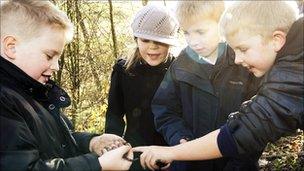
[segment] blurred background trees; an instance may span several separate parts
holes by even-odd
[[[110,77],[112,67],[117,59],[125,56],[131,48],[135,47],[130,25],[134,14],[143,6],[148,4],[149,0],[135,1],[118,1],[106,0],[102,1],[96,0],[52,0],[59,8],[65,11],[74,24],[74,38],[72,42],[67,44],[60,60],[60,69],[56,74],[54,78],[56,82],[67,90],[71,98],[71,106],[65,110],[75,126],[76,130],[84,130],[98,133],[102,133],[104,129],[104,120],[107,107],[107,101]],[[157,1],[158,4],[165,5],[167,1]]]
[[[54,78],[57,83],[65,88],[71,97],[71,106],[65,111],[74,124],[77,130],[84,130],[98,133],[102,133],[104,128],[104,117],[107,106],[107,100],[110,76],[113,66],[118,57],[122,57],[128,50],[133,42],[132,32],[129,26],[132,19],[132,15],[143,5],[139,2],[112,2],[111,0],[105,1],[91,1],[69,0],[67,1],[57,0],[52,1],[65,11],[74,24],[74,38],[72,42],[67,44],[60,61],[60,71],[56,74]]]
[[[135,47],[130,26],[134,14],[143,6],[153,2],[162,5],[172,6],[172,1],[161,0],[157,1],[147,0],[128,1],[96,0],[51,0],[61,9],[65,11],[74,24],[74,38],[72,42],[66,46],[60,60],[60,69],[54,77],[55,81],[67,91],[71,98],[71,106],[64,111],[72,121],[77,131],[86,131],[98,133],[104,133],[104,128],[105,114],[107,107],[107,101],[110,78],[112,67],[117,59],[125,56],[131,48]],[[303,132],[299,131],[292,137],[284,138],[275,144],[269,144],[260,160],[261,170],[296,170],[304,168],[303,136]],[[178,53],[181,47],[178,47],[174,50]],[[182,37],[180,42],[183,43]]]

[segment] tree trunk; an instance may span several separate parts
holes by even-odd
[[[88,59],[88,60],[92,74],[94,78],[95,86],[96,86],[98,91],[101,92],[102,90],[101,81],[100,83],[99,77],[97,71],[94,67],[94,65],[95,63],[91,53],[91,48],[90,43],[88,37],[90,37],[89,33],[88,32],[86,27],[85,26],[83,18],[82,20],[82,15],[79,9],[80,8],[76,8],[77,20],[79,23],[84,38],[85,50],[85,58]]]
[[[113,11],[112,0],[108,0],[109,4],[109,13],[110,17],[111,29],[112,36],[113,46],[113,50],[114,56],[117,60],[118,56],[117,47],[117,43],[115,31],[114,21],[112,20],[114,20],[113,17]]]
[[[74,34],[75,32],[74,40],[70,43],[67,46],[66,53],[65,53],[69,60],[70,61],[66,63],[67,69],[71,83],[71,106],[72,104],[71,111],[71,120],[74,125],[76,124],[76,115],[80,99],[80,94],[79,90],[80,86],[80,63],[79,44],[79,25],[75,24],[75,29]],[[76,9],[79,4],[78,0],[68,0],[70,1],[66,1],[67,8],[67,14],[71,21],[74,23],[78,23],[77,18]]]

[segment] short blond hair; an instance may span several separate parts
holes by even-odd
[[[7,35],[14,35],[26,40],[33,38],[40,33],[41,27],[46,26],[50,26],[57,29],[65,31],[65,37],[67,42],[71,41],[73,36],[73,25],[64,12],[60,10],[54,5],[50,1],[44,0],[8,0],[1,2],[1,39]]]
[[[290,5],[283,1],[239,1],[233,3],[225,12],[222,17],[220,21],[220,31],[221,35],[228,39],[233,36],[241,30],[251,35],[260,35],[265,39],[263,40],[268,40],[272,35],[274,31],[282,31],[286,33],[288,32],[291,26],[296,19],[296,13]]]
[[[206,19],[214,20],[214,21],[218,22],[221,16],[225,9],[224,2],[222,1],[214,1],[207,0],[203,1],[179,1],[177,5],[176,12],[176,17],[178,20],[181,27],[187,27],[192,24],[198,22],[203,21]]]

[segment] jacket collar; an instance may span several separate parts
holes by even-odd
[[[236,64],[234,62],[235,55],[234,52],[230,46],[229,47],[227,43],[219,43],[218,47],[220,55],[219,55],[215,65],[221,65],[223,64],[228,65],[232,65]],[[184,49],[184,53],[186,53],[190,58],[199,63],[207,63],[206,61],[204,62],[198,62],[199,58],[199,55],[193,50],[188,46]]]
[[[34,98],[35,99],[42,102],[51,103],[58,106],[59,107],[65,107],[69,105],[70,103],[70,99],[66,92],[55,84],[55,82],[51,80],[49,81],[44,85],[37,81],[32,78],[14,64],[8,61],[1,56],[0,57],[0,83],[1,85],[5,85],[11,88],[16,89],[23,91]]]
[[[304,34],[303,36],[304,31],[303,22],[303,17],[302,17],[295,22],[294,22],[289,31],[287,35],[285,44],[282,48],[278,53],[277,56],[277,60],[281,60],[282,57],[285,57],[289,55],[296,55],[304,51],[303,40]]]

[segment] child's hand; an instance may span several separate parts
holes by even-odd
[[[160,168],[163,169],[168,168],[170,164],[173,160],[173,155],[170,149],[170,147],[152,146],[144,146],[140,147],[137,147],[133,148],[133,151],[136,152],[142,152],[140,159],[141,164],[144,169],[148,168],[151,170],[161,169]]]
[[[132,149],[130,145],[124,145],[120,147],[119,147],[116,149],[114,149],[105,153],[100,157],[98,159],[100,164],[102,168],[102,170],[128,170],[130,167],[132,163],[131,161],[125,159],[123,156],[127,153],[127,154],[125,157],[132,160],[133,158],[133,153]]]
[[[113,141],[115,142],[111,142],[113,143],[106,146],[101,150],[101,154],[103,154],[111,150],[115,149],[124,145],[131,145],[129,144],[125,141],[117,140]]]
[[[127,142],[122,138],[116,135],[112,134],[102,134],[104,135],[94,137],[91,139],[89,148],[91,152],[95,152],[96,153],[100,156],[105,152],[108,151],[107,149],[111,150],[121,146]],[[108,148],[105,148],[106,147]]]

